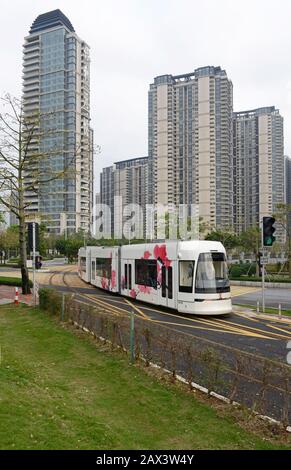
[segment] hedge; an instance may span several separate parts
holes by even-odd
[[[53,315],[59,315],[61,314],[62,302],[62,294],[52,289],[48,289],[42,288],[39,291],[39,305],[40,309],[44,310],[52,314]]]
[[[22,286],[22,282],[21,278],[9,277],[0,276],[0,285],[6,285],[11,286],[20,287]],[[29,282],[29,286],[33,288],[33,284],[31,280]]]
[[[239,281],[247,281],[262,282],[262,278],[261,277],[251,276],[234,276],[230,275],[230,280]],[[265,282],[268,283],[268,282],[275,283],[291,283],[291,279],[289,278],[271,278],[270,280],[268,276],[265,276]]]

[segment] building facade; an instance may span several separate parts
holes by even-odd
[[[225,228],[233,228],[233,200],[232,169],[233,153],[232,126],[233,98],[232,83],[228,78],[226,72],[219,67],[201,67],[190,73],[176,76],[166,75],[156,77],[150,87],[148,99],[148,133],[149,175],[148,190],[150,203],[168,206],[183,204],[195,204],[199,206],[199,215],[210,227]]]
[[[285,202],[284,160],[283,119],[278,110],[274,106],[234,113],[233,125],[234,147],[234,226],[237,233],[247,230],[249,227],[258,226],[263,216],[270,216],[276,211],[276,204]],[[277,226],[276,238],[282,241],[282,232]]]
[[[51,233],[73,233],[81,228],[86,231],[90,230],[92,218],[93,192],[93,133],[90,127],[90,61],[88,45],[78,37],[68,18],[59,9],[38,16],[32,25],[29,34],[25,39],[23,51],[23,107],[25,116],[39,115],[40,137],[32,141],[29,148],[30,156],[41,155],[34,164],[40,176],[40,183],[32,189],[28,170],[25,175],[27,216],[32,219],[38,214],[46,224]]]
[[[105,204],[110,207],[111,218],[110,223],[111,234],[118,238],[122,238],[124,234],[124,225],[126,221],[130,216],[130,210],[128,214],[125,213],[125,207],[132,204],[138,205],[142,211],[141,213],[135,213],[137,228],[142,227],[142,236],[144,236],[146,229],[146,206],[148,199],[148,157],[141,157],[117,162],[113,165],[103,169],[100,175],[100,194],[99,199],[101,204]],[[109,226],[106,220],[105,224],[108,231]]]

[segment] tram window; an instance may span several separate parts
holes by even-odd
[[[132,268],[131,264],[128,264],[128,270],[129,268],[128,277],[128,288],[131,289],[132,287]]]
[[[173,298],[173,286],[172,271],[172,267],[168,267],[168,298],[171,299]]]
[[[179,264],[179,291],[182,292],[191,293],[193,289],[193,281],[194,265],[195,261],[180,261]]]
[[[166,268],[164,265],[162,268],[162,280],[161,284],[162,292],[162,297],[166,297],[167,292],[166,291]]]
[[[81,257],[80,260],[80,267],[82,272],[86,272],[86,257]]]
[[[128,273],[127,269],[128,265],[126,262],[124,265],[124,288],[127,289],[128,287]]]
[[[111,258],[96,258],[96,276],[103,277],[108,278],[106,279],[111,279]]]
[[[135,280],[136,284],[147,286],[151,287],[155,289],[157,288],[157,261],[155,260],[135,260]]]
[[[95,261],[92,261],[92,265],[91,278],[93,281],[95,278]]]
[[[227,266],[225,254],[223,253],[215,253],[201,253],[198,260],[195,291],[198,293],[213,293],[230,292],[230,283],[229,283]]]

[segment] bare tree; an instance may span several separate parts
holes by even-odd
[[[281,227],[286,235],[286,245],[288,265],[289,276],[291,279],[291,204],[279,203],[276,206],[274,214],[273,214],[276,219],[276,223]]]
[[[54,113],[50,112],[42,115],[38,112],[24,112],[22,102],[8,94],[1,98],[2,108],[0,112],[0,201],[6,209],[14,214],[19,222],[19,237],[20,259],[22,282],[22,290],[24,294],[30,293],[27,263],[26,226],[27,211],[32,204],[24,195],[29,193],[37,195],[43,186],[56,179],[66,177],[75,172],[75,166],[72,160],[76,160],[78,152],[75,147],[73,157],[64,166],[61,170],[56,168],[51,164],[52,156],[62,154],[64,148],[50,147],[48,151],[44,151],[42,143],[49,135],[57,135],[59,131],[54,120]]]

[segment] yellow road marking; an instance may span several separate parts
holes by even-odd
[[[233,315],[239,316],[244,318],[248,320],[250,320],[254,322],[260,323],[260,321],[255,319],[255,318],[244,315],[246,314],[241,313],[233,312]]]
[[[151,321],[153,320],[149,317],[136,306],[131,302],[127,299],[124,299],[126,303],[134,309],[144,318]]]
[[[289,338],[290,339],[291,337],[291,331],[287,331],[285,330],[270,324],[266,325],[268,326],[275,329],[283,332],[290,335],[289,337],[287,337],[287,339]]]
[[[204,318],[203,319],[199,318],[188,318],[170,313],[165,312],[147,307],[142,307],[148,310],[152,310],[157,312],[161,314],[161,315],[165,315],[180,319],[181,320],[183,319],[191,322],[200,323],[207,325],[213,326],[217,328],[218,324],[217,323],[218,321],[222,321],[224,320],[214,319],[216,320],[211,320]],[[269,333],[262,330],[257,330],[261,332],[255,334],[255,333],[252,332],[242,328],[240,325],[234,324],[232,324],[236,326],[227,325],[223,325],[219,328],[223,328],[226,330],[237,331],[241,334],[245,336],[258,337],[265,338],[266,340],[266,336]],[[277,336],[276,333],[271,333],[273,334]],[[244,327],[247,328],[252,328],[250,327]]]
[[[125,310],[123,309],[118,308],[120,307],[110,306],[110,305],[103,302],[98,299],[94,298],[94,296],[90,296],[89,294],[82,294],[81,296],[88,298],[93,302],[102,307],[106,308],[115,314],[120,315],[121,315],[120,310],[124,316],[124,312],[125,312],[129,313]]]
[[[243,295],[247,295],[245,294],[257,292],[261,290],[261,288],[251,288],[253,289],[249,290],[243,291],[245,290],[240,291],[235,289],[234,291],[231,291],[231,297],[237,297]]]
[[[106,302],[102,301],[104,300],[96,299],[97,298],[93,295],[87,294],[80,294],[85,297],[86,297],[95,302],[99,304],[99,305],[103,305],[105,307],[109,307],[117,312],[122,312],[122,314],[126,313],[128,316],[128,310],[126,310],[126,309],[114,306],[112,306]]]
[[[243,327],[254,331],[257,331],[264,334],[270,334],[279,337],[281,339],[287,339],[289,338],[282,335],[272,332],[267,332],[261,329],[252,327],[250,326],[243,325]],[[234,324],[235,325],[234,323],[229,321],[218,319],[217,320],[218,322],[223,323],[230,324],[230,325]]]
[[[275,338],[270,338],[266,336],[251,334],[253,333],[249,334],[246,332],[247,334],[235,331],[227,330],[222,329],[210,328],[199,326],[189,325],[171,322],[164,321],[160,320],[152,320],[153,323],[157,323],[161,324],[172,325],[176,326],[185,327],[193,329],[197,329],[201,330],[212,331],[223,333],[225,333],[243,336],[252,336],[259,337],[265,339],[273,339]]]

